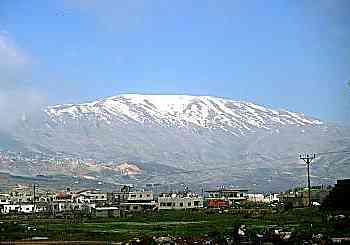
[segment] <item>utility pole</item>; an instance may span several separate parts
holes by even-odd
[[[310,164],[316,157],[316,155],[314,154],[310,156],[311,155],[307,154],[303,156],[300,153],[300,159],[304,161],[307,165],[307,169],[308,183],[308,206],[311,207],[311,193],[310,176]]]
[[[36,185],[34,182],[33,187],[33,212],[35,216],[36,210]]]

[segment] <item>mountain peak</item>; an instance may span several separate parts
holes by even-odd
[[[145,124],[154,124],[166,127],[198,127],[216,129],[220,129],[241,134],[247,131],[261,129],[267,129],[288,125],[304,126],[311,125],[321,125],[321,121],[306,116],[302,113],[297,113],[284,110],[277,110],[271,109],[249,102],[237,101],[218,97],[210,96],[174,95],[154,95],[132,94],[124,94],[101,99],[93,102],[80,104],[58,105],[47,108],[46,112],[50,118],[59,121],[63,121],[69,118],[77,120],[93,118],[97,120],[112,123],[112,121],[121,121],[125,123],[131,122]]]

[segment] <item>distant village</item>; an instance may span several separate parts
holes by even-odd
[[[281,206],[286,207],[295,207],[320,206],[325,199],[334,188],[330,186],[312,186],[310,193],[310,201],[308,194],[308,188],[300,187],[280,193],[255,193],[245,188],[229,187],[222,186],[214,189],[204,190],[200,194],[191,191],[185,186],[182,191],[174,191],[162,192],[159,184],[146,184],[145,189],[138,189],[130,185],[123,186],[117,190],[108,192],[93,188],[88,188],[79,190],[70,188],[57,192],[50,191],[40,186],[33,184],[22,185],[18,184],[7,191],[0,192],[0,214],[4,215],[19,214],[44,214],[56,216],[69,213],[78,213],[91,216],[113,217],[148,212],[155,212],[161,210],[200,209],[204,208],[211,209],[245,208],[248,205],[268,207],[272,208]],[[10,164],[11,162],[22,161],[33,163],[45,161],[60,165],[69,165],[75,161],[79,164],[82,160],[72,156],[58,155],[52,156],[39,153],[38,154],[18,153],[6,151],[0,153],[0,162]],[[336,186],[349,186],[350,180],[339,180]]]
[[[87,189],[78,191],[74,191],[69,188],[63,191],[57,192],[47,191],[35,185],[31,186],[30,185],[24,186],[18,185],[5,193],[0,193],[0,213],[4,215],[19,214],[43,214],[55,216],[70,213],[77,213],[90,216],[101,217],[117,217],[125,215],[149,212],[156,212],[160,210],[200,209],[204,208],[213,209],[241,208],[249,204],[263,205],[266,207],[275,207],[278,205],[289,205],[292,207],[304,207],[308,205],[308,201],[307,188],[301,188],[282,193],[272,193],[268,194],[256,193],[251,193],[246,189],[221,187],[213,190],[207,190],[201,194],[190,192],[186,186],[182,192],[165,192],[157,193],[148,189],[137,190],[131,186],[123,186],[119,190],[111,192],[104,192],[98,189]],[[329,187],[321,186],[314,186],[311,193],[312,205],[319,206],[331,190]]]
[[[30,178],[23,180],[19,178],[8,181],[5,176],[2,180],[0,187],[0,240],[20,240],[26,244],[33,244],[42,239],[48,242],[91,239],[96,240],[125,240],[129,244],[152,244],[141,242],[151,234],[154,244],[254,244],[289,244],[346,244],[350,239],[349,213],[350,179],[338,180],[335,186],[322,185],[318,186],[298,187],[278,193],[259,193],[248,188],[233,186],[223,186],[193,191],[186,184],[176,185],[147,182],[147,184],[131,182],[135,185],[126,184],[133,173],[138,174],[139,168],[125,163],[115,167],[116,175],[121,177],[121,185],[105,186],[101,184],[102,178],[86,186],[76,185],[75,180],[49,183],[50,179],[41,182]],[[22,154],[8,152],[0,152],[0,164],[7,167],[10,172],[16,172],[16,168],[30,167],[34,165],[45,168],[43,172],[49,168],[53,172],[78,170],[83,169],[88,160],[64,155]],[[145,232],[144,237],[139,234],[129,238],[126,234],[139,229],[127,225],[131,219],[140,224],[139,220],[158,225]],[[177,229],[170,231],[166,225],[165,230],[160,228],[163,222],[179,224],[175,228],[185,232],[179,236]],[[100,226],[104,228],[102,233],[83,230],[84,224],[90,226]],[[123,223],[123,237],[119,237],[118,227],[108,228],[110,223]],[[197,227],[201,232],[199,237],[192,237],[192,229],[186,231],[186,227]],[[181,217],[186,217],[190,222],[194,216],[198,218],[195,222],[184,225],[184,229],[180,229],[183,223]],[[321,224],[325,227],[317,228],[318,233],[313,232],[312,223],[308,224],[309,219],[316,221],[315,228]],[[92,177],[87,171],[83,171],[86,180]],[[100,164],[89,160],[90,167]],[[328,234],[329,227],[335,230]],[[309,240],[318,243],[304,243]],[[34,172],[41,178],[40,172]],[[336,213],[327,213],[335,209]],[[293,216],[293,223],[288,219]],[[228,228],[230,233],[224,233]],[[277,240],[281,243],[271,243]],[[221,239],[222,243],[215,243]],[[158,221],[152,223],[152,219]],[[317,208],[306,208],[311,206]]]

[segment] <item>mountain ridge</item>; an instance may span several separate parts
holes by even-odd
[[[51,119],[61,120],[65,117],[76,118],[95,115],[98,120],[107,122],[113,118],[117,118],[121,120],[130,118],[135,121],[141,123],[155,123],[161,125],[180,127],[184,127],[190,124],[204,128],[220,128],[222,129],[233,128],[237,129],[233,132],[241,134],[252,128],[262,128],[269,129],[269,125],[276,124],[319,125],[324,123],[319,120],[306,116],[302,113],[291,112],[287,110],[277,110],[271,109],[249,102],[239,101],[211,96],[170,95],[152,95],[126,94],[125,95],[113,96],[91,102],[79,104],[70,104],[51,106],[44,110]]]
[[[20,122],[13,134],[16,141],[31,151],[65,152],[82,158],[108,162],[148,162],[195,172],[189,175],[166,177],[148,172],[150,181],[161,182],[178,181],[200,183],[225,183],[250,186],[260,183],[266,189],[288,187],[304,182],[304,167],[297,159],[300,152],[325,152],[350,148],[350,131],[347,127],[327,123],[300,113],[271,109],[248,102],[243,102],[208,96],[166,95],[141,95],[130,94],[109,97],[88,103],[68,105],[58,105],[49,107],[37,118],[29,116]],[[315,160],[316,166],[314,181],[319,183],[331,181],[339,177],[350,176],[350,171],[345,164],[350,160],[347,154],[323,156]],[[204,171],[209,166],[216,166],[218,170]],[[275,160],[294,155],[295,159]]]

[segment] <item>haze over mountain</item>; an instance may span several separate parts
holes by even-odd
[[[9,140],[2,140],[2,148],[7,149],[49,153],[60,152],[98,161],[119,164],[123,162],[132,162],[142,169],[146,166],[147,171],[137,173],[144,176],[140,181],[171,183],[184,182],[195,184],[228,184],[253,187],[265,190],[277,190],[304,183],[305,175],[305,167],[297,158],[299,153],[305,152],[312,153],[344,150],[350,150],[350,129],[344,126],[332,124],[307,116],[302,113],[271,109],[251,103],[207,96],[169,95],[149,95],[127,94],[102,99],[88,103],[51,106],[42,111],[40,117],[36,115],[23,117],[10,139],[16,143],[8,144]],[[350,176],[348,164],[350,159],[349,154],[319,155],[312,167],[312,183],[331,183],[337,178]],[[96,180],[105,175],[104,181],[114,182],[116,173],[109,169],[118,169],[114,167],[104,167],[102,171],[97,165],[92,169],[91,165],[75,171],[89,171]],[[61,173],[71,175],[68,164]],[[41,170],[43,174],[53,174],[53,172]],[[16,174],[20,173],[21,167],[16,167]],[[56,174],[61,171],[55,167]]]

